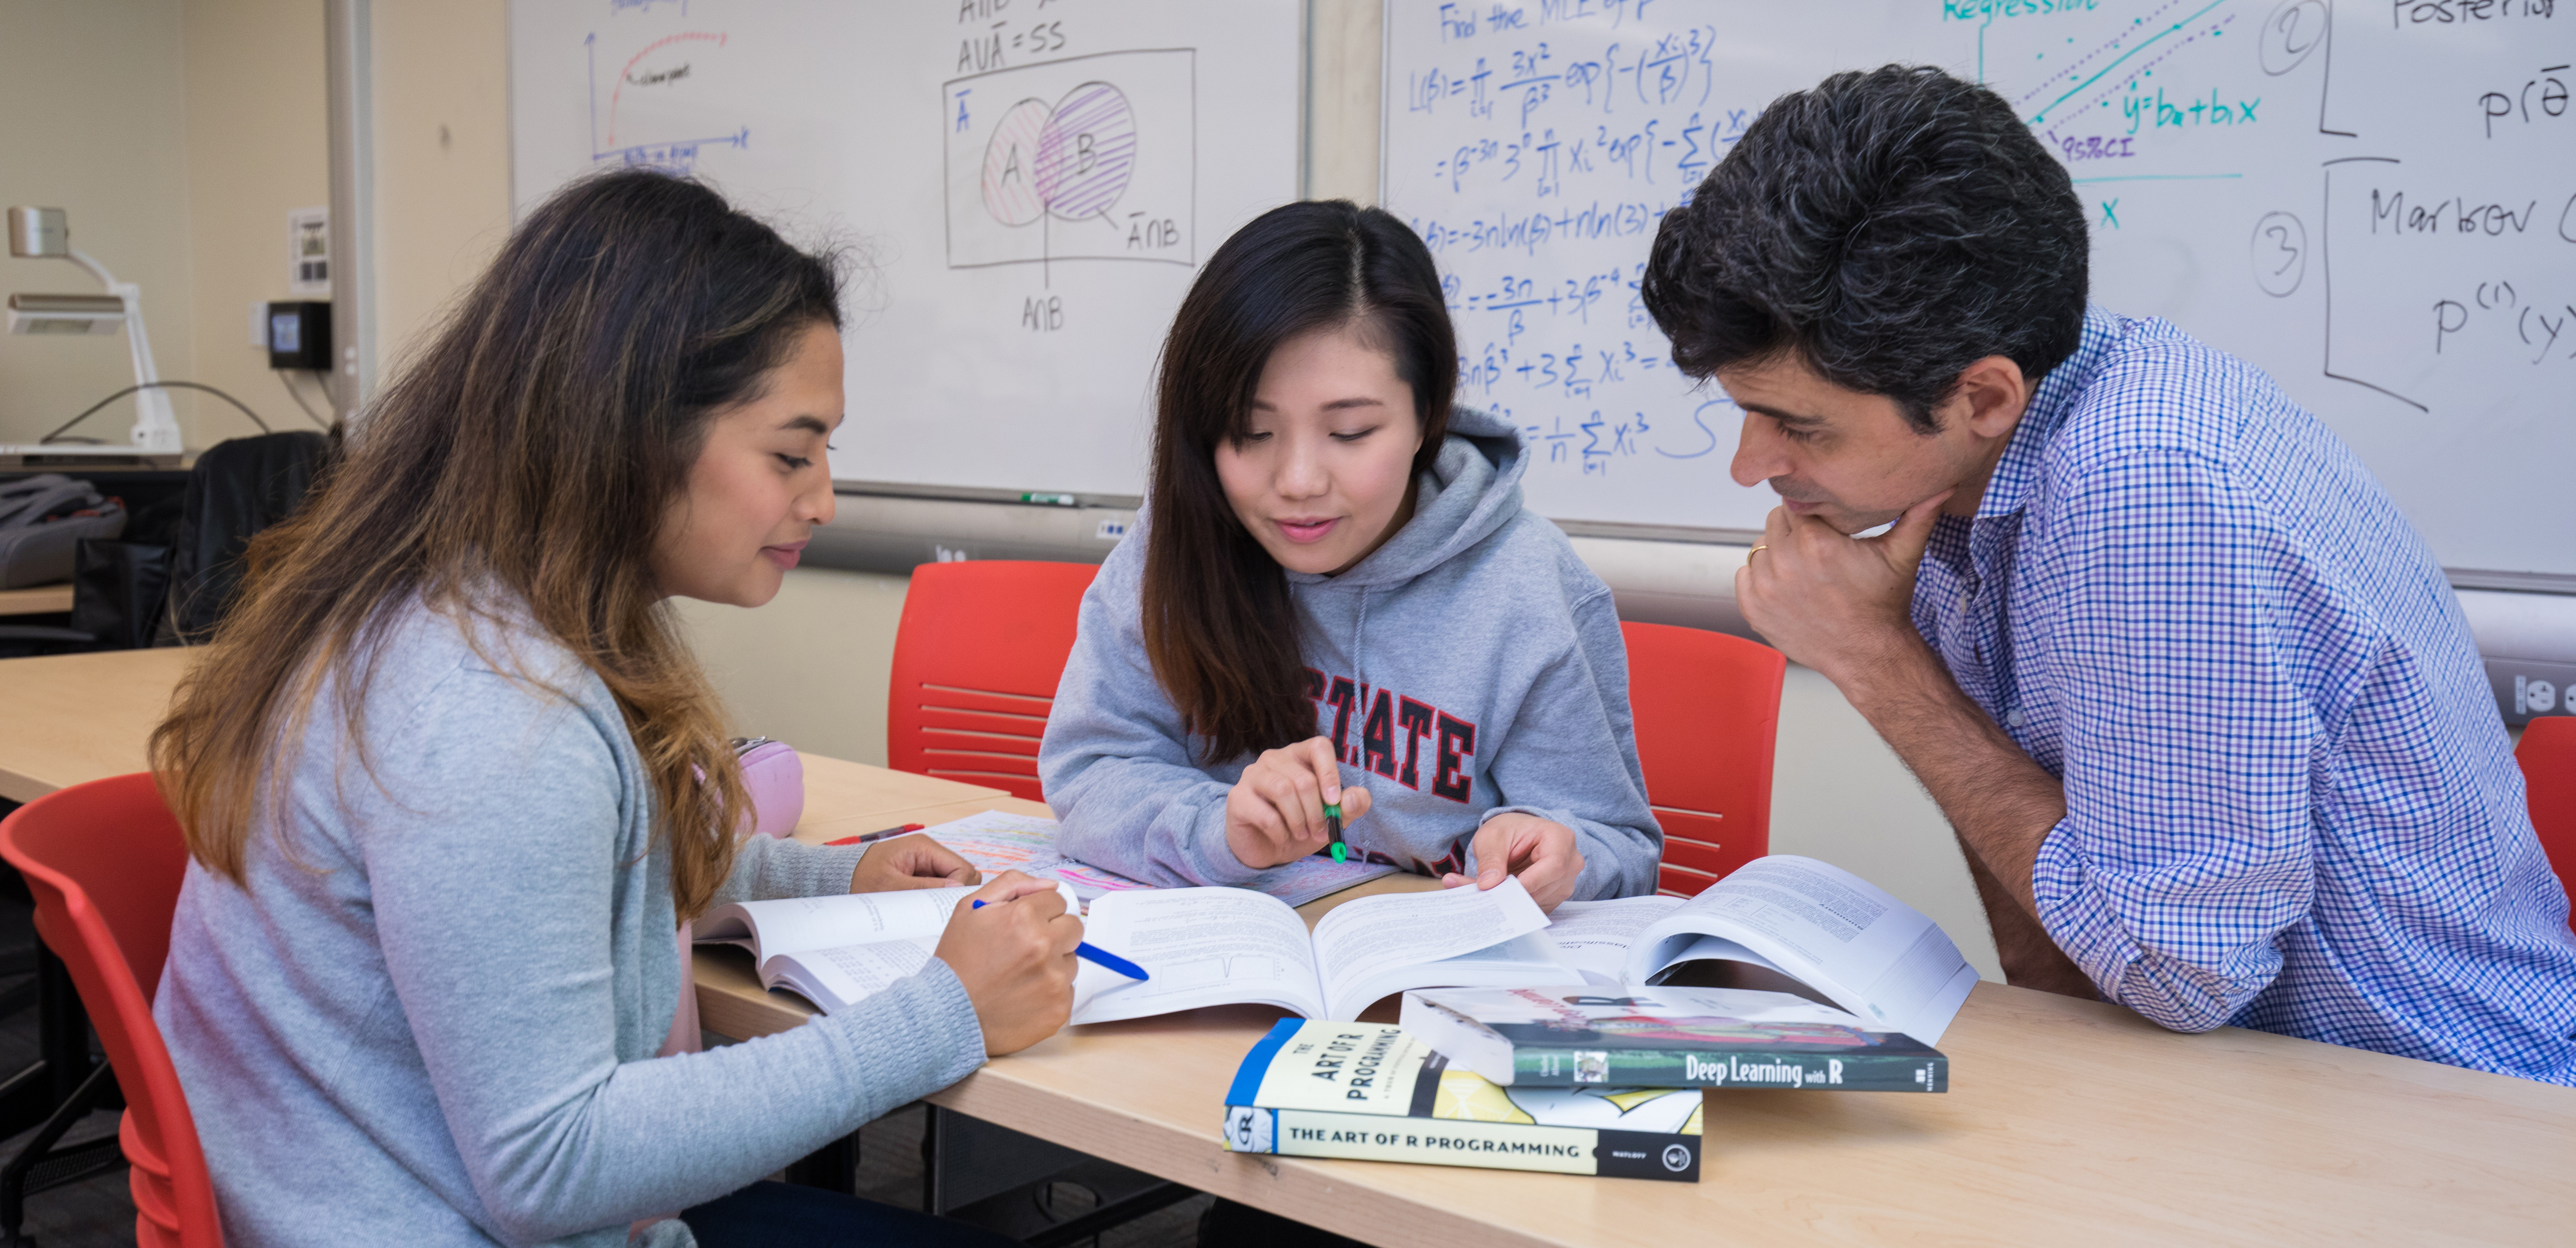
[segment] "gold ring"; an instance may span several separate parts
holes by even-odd
[[[1767,543],[1765,544],[1757,544],[1748,551],[1748,561],[1753,554],[1757,554],[1766,549],[1767,549]]]

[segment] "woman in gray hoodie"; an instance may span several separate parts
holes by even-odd
[[[1163,351],[1149,509],[1089,589],[1039,759],[1066,853],[1159,884],[1239,884],[1327,846],[1326,805],[1340,805],[1350,847],[1370,860],[1482,888],[1517,874],[1540,904],[1650,893],[1661,848],[1634,745],[1624,650],[1610,593],[1553,525],[1524,507],[1519,484],[1528,456],[1512,423],[1452,404],[1458,355],[1436,267],[1420,239],[1391,214],[1336,201],[1292,203],[1257,218],[1217,249],[1184,301]]]

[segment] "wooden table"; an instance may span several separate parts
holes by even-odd
[[[1241,1156],[1218,1147],[1222,1094],[1243,1054],[1278,1012],[1250,1006],[1075,1028],[986,1067],[931,1099],[943,1106],[1380,1245],[1636,1245],[2026,1242],[2116,1244],[2340,1242],[2564,1244],[2576,1240],[2576,1090],[2233,1028],[2191,1037],[2166,1032],[2117,1007],[1983,983],[1940,1045],[1953,1058],[1952,1091],[1934,1096],[1730,1090],[1710,1094],[1702,1183],[1691,1185],[1381,1163]],[[165,650],[0,661],[0,794],[22,800],[67,783],[141,768],[144,738],[190,654]],[[985,788],[807,756],[808,810],[795,835],[817,841],[905,822],[934,823],[992,808],[1044,815],[1045,808]],[[761,991],[738,954],[709,950],[697,958],[701,1012],[710,1029],[748,1038],[800,1025],[812,1012],[798,997]],[[1388,878],[1362,889],[1420,885]]]
[[[1932,1096],[1731,1090],[1709,1094],[1702,1183],[1689,1185],[1427,1166],[1231,1155],[1217,1144],[1223,1093],[1244,1054],[1280,1011],[1249,1006],[1070,1029],[930,1097],[937,1104],[1376,1244],[1676,1245],[2014,1242],[2270,1244],[2330,1240],[2563,1244],[2576,1241],[2576,1090],[2238,1028],[2191,1037],[2163,1031],[2122,1007],[1981,983],[1940,1045],[1953,1059],[1951,1092]],[[813,1011],[800,997],[761,990],[738,950],[699,951],[700,1016],[713,1031],[750,1038],[802,1024]],[[935,782],[906,776],[900,793],[863,786],[843,793],[869,810],[835,819],[811,793],[801,839],[828,827],[943,821],[992,808],[1045,816],[1043,805],[1002,796],[898,807]],[[1302,908],[1307,920],[1363,891],[1429,884],[1394,876]]]
[[[73,587],[67,583],[0,591],[0,616],[59,613],[68,612],[73,604]]]

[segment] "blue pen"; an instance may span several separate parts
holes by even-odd
[[[1149,976],[1142,968],[1130,961],[1092,946],[1087,942],[1082,942],[1077,945],[1076,954],[1110,970],[1139,981],[1149,980]],[[979,909],[989,904],[979,899],[972,902],[972,908]]]

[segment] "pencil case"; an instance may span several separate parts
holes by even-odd
[[[805,799],[801,760],[796,751],[785,743],[763,737],[736,738],[734,742],[744,783],[753,805],[752,833],[781,838],[790,834],[801,819]]]

